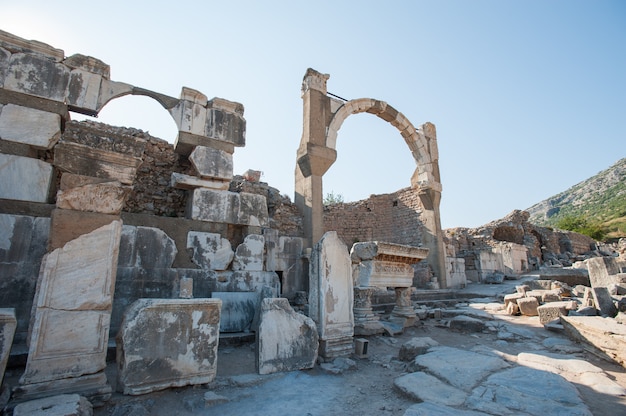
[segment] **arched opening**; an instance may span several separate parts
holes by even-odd
[[[72,113],[72,118],[78,121],[89,120],[100,122],[119,127],[130,127],[140,129],[148,133],[152,136],[160,138],[172,144],[177,137],[178,131],[176,124],[166,109],[158,102],[154,99],[147,96],[137,95],[124,95],[108,102],[99,113],[97,117],[92,117],[76,113]]]
[[[374,194],[390,193],[411,186],[411,179],[416,167],[415,161],[398,131],[394,126],[372,114],[353,114],[346,119],[339,130],[336,145],[337,159],[324,176],[324,195],[332,192],[343,197],[344,202],[349,202],[365,199]]]

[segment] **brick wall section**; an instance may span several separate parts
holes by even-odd
[[[324,227],[326,231],[336,230],[338,235],[349,248],[356,242],[365,241],[382,241],[400,244],[419,246],[422,242],[423,225],[419,217],[423,208],[417,192],[411,188],[405,188],[393,193],[372,196],[365,200],[354,202],[329,205],[324,208]]]

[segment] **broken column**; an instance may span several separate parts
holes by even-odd
[[[354,320],[353,311],[353,287],[350,257],[346,246],[338,237],[336,231],[330,231],[325,234],[312,250],[310,266],[309,280],[310,291],[309,295],[310,315],[317,325],[320,341],[320,348],[319,355],[325,359],[331,360],[336,357],[349,356],[353,351]]]
[[[257,369],[260,374],[268,374],[285,371],[294,371],[314,367],[318,352],[318,334],[316,325],[312,319],[296,312],[291,307],[287,299],[283,298],[267,298],[262,301],[261,308],[260,323],[257,333]]]
[[[174,387],[210,383],[216,377],[221,303],[220,299],[204,298],[200,299],[139,299],[127,309],[120,331],[116,339],[117,347],[118,380],[117,389],[125,394],[137,395]]]
[[[415,323],[416,315],[411,302],[411,288],[413,284],[414,270],[412,266],[427,258],[429,250],[424,248],[383,242],[363,242],[354,244],[351,250],[351,256],[355,286],[360,288],[375,287],[385,289],[392,286],[396,293],[396,304],[392,312],[392,319],[399,322],[403,327],[411,326]],[[375,325],[375,319],[367,318],[367,312],[354,331],[369,331],[365,328]],[[368,293],[371,297],[371,292],[363,292],[364,296]],[[367,304],[367,300],[360,303]],[[359,311],[361,316],[363,311]]]

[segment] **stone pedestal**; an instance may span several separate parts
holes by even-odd
[[[414,270],[412,265],[418,263],[428,256],[429,249],[398,244],[374,241],[354,244],[351,251],[351,257],[353,265],[354,282],[359,287],[355,289],[355,300],[358,289],[364,298],[369,298],[372,294],[365,289],[370,286],[383,288],[394,287],[396,294],[396,304],[389,320],[398,331],[405,327],[413,326],[418,319],[411,302],[411,288],[413,281]],[[357,323],[368,322],[367,326],[372,326],[371,320],[366,315],[371,312],[371,302],[368,311],[367,300],[364,299],[359,306],[355,302],[355,320],[358,315]],[[355,332],[363,330],[355,328]]]
[[[406,327],[413,326],[416,321],[416,314],[414,309],[411,303],[411,288],[401,287],[395,288],[396,298],[396,304],[392,311],[391,318],[395,320],[403,320],[403,326]]]
[[[316,322],[320,337],[320,356],[331,361],[333,358],[352,355],[353,349],[354,320],[353,309],[353,286],[350,260],[347,248],[338,237],[335,231],[326,233],[313,249],[311,257],[309,279],[310,277],[310,290],[309,301],[311,318]]]
[[[384,332],[384,329],[381,323],[378,315],[374,314],[371,302],[371,297],[376,288],[370,287],[354,287],[354,308],[353,308],[355,323],[354,331],[355,335],[363,336],[380,334]]]

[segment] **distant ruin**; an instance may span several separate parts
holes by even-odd
[[[16,355],[27,356],[26,371],[12,397],[19,401],[66,392],[84,394],[94,403],[105,402],[111,394],[104,371],[108,347],[117,345],[121,386],[128,395],[170,387],[206,383],[215,377],[215,354],[220,333],[255,333],[262,337],[276,337],[270,319],[285,319],[292,331],[280,341],[288,345],[278,358],[265,349],[257,353],[259,372],[306,368],[316,361],[349,355],[354,350],[353,335],[379,333],[385,329],[371,311],[378,297],[392,297],[395,305],[388,325],[411,326],[416,318],[410,302],[420,291],[453,290],[474,283],[498,283],[546,265],[565,266],[597,248],[594,241],[581,235],[532,226],[526,213],[518,211],[477,231],[465,229],[442,230],[439,211],[441,192],[435,125],[426,123],[416,129],[402,114],[381,100],[362,99],[343,102],[326,94],[327,76],[309,68],[303,78],[303,133],[296,157],[294,202],[250,175],[235,175],[232,162],[235,149],[246,145],[246,124],[243,105],[183,87],[179,99],[110,79],[110,66],[95,58],[82,55],[65,56],[62,50],[0,31],[0,306],[9,323],[0,352],[5,365],[11,344]],[[335,145],[341,124],[349,115],[370,112],[395,126],[417,162],[410,188],[358,202],[322,206],[322,176],[336,159]],[[112,100],[128,94],[152,97],[171,115],[180,131],[173,145],[137,129],[113,127],[101,123],[72,121],[72,113],[96,115]],[[174,365],[141,340],[145,322],[163,329],[149,343],[185,342],[177,351],[184,351]],[[135,371],[168,373],[168,377],[146,384],[132,377]],[[306,333],[310,349],[298,344],[298,333]],[[191,366],[198,370],[186,372],[177,367]]]

